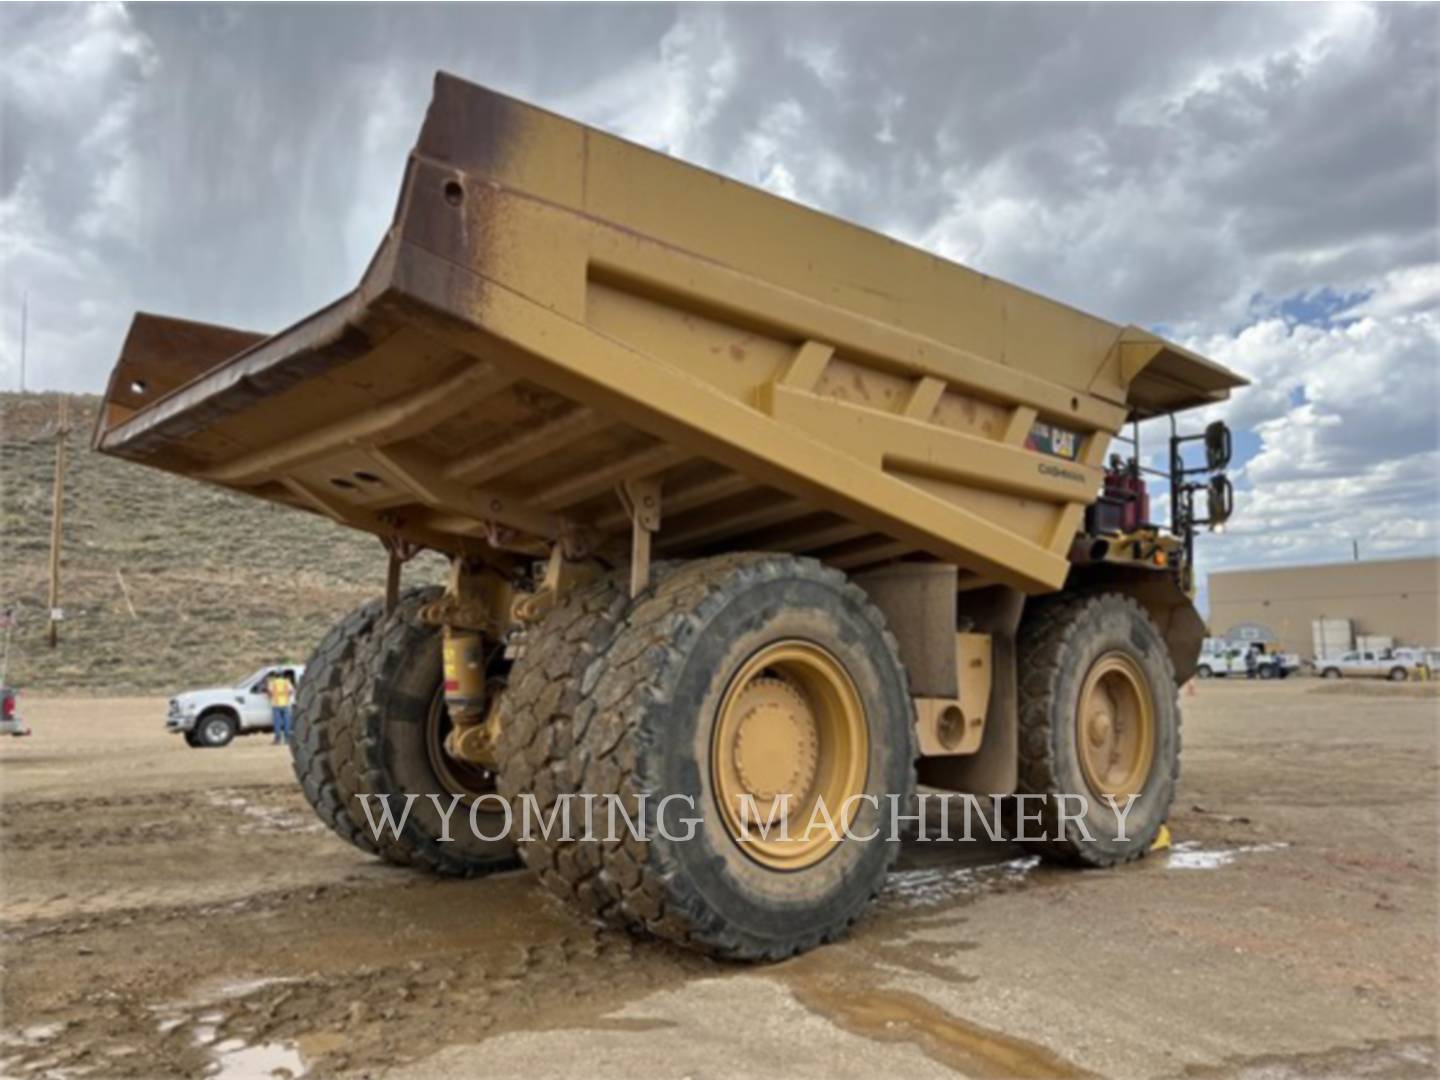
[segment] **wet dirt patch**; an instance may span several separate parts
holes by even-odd
[[[1344,1077],[1365,1078],[1369,1080],[1428,1080],[1440,1073],[1440,1042],[1435,1037],[1422,1036],[1413,1038],[1368,1041],[1362,1045],[1348,1046],[1312,1053],[1229,1058],[1219,1065],[1187,1068],[1181,1075],[1186,1080],[1334,1080]]]
[[[1184,841],[1175,844],[1163,857],[1165,868],[1175,870],[1214,870],[1233,864],[1238,857],[1281,851],[1291,846],[1285,842],[1252,844],[1229,847],[1203,847],[1199,841]]]
[[[981,1078],[1068,1078],[1094,1076],[1044,1048],[965,1021],[946,1012],[915,993],[894,989],[874,989],[852,983],[807,977],[807,968],[802,964],[785,971],[784,980],[800,1002],[845,1030],[875,1040],[913,1044],[934,1060],[966,1076]]]

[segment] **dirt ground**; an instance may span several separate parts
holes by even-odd
[[[1077,872],[1037,867],[1020,851],[996,845],[909,842],[887,895],[846,941],[773,968],[726,965],[580,923],[519,872],[472,882],[440,882],[381,865],[333,837],[310,816],[283,751],[254,736],[221,751],[194,751],[162,730],[162,700],[23,700],[35,736],[0,743],[0,938],[5,966],[0,1071],[5,1077],[362,1076],[868,1077],[895,1075],[1190,1077],[1435,1076],[1437,1045],[1437,725],[1440,700],[1419,687],[1208,682],[1187,698],[1183,780],[1172,823],[1177,847],[1119,871]]]

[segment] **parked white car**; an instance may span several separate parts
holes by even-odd
[[[1405,658],[1390,651],[1351,650],[1337,657],[1314,660],[1315,669],[1325,678],[1358,677],[1383,678],[1392,681],[1404,681],[1410,677],[1412,670],[1416,665]]]
[[[167,730],[183,734],[190,746],[213,748],[227,745],[238,735],[273,731],[273,716],[269,699],[265,693],[266,683],[271,674],[289,675],[297,686],[303,674],[304,665],[275,665],[264,667],[233,686],[188,691],[171,698],[166,723]]]
[[[1196,674],[1199,678],[1234,676],[1255,677],[1265,679],[1286,678],[1301,668],[1301,659],[1295,654],[1266,652],[1264,645],[1259,643],[1241,644],[1207,641],[1197,661]],[[1247,656],[1254,653],[1253,669]]]

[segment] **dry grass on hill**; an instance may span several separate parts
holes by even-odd
[[[61,644],[53,652],[46,644],[47,585],[57,398],[54,394],[0,394],[0,610],[14,609],[6,682],[28,692],[161,693],[231,681],[272,660],[301,660],[336,619],[383,588],[385,556],[376,539],[309,515],[90,452],[89,443],[98,397],[72,396],[64,523]],[[411,568],[408,580],[437,576],[436,561]],[[129,609],[117,573],[122,575],[135,611]]]

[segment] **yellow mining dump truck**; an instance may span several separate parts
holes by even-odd
[[[392,554],[385,597],[347,616],[318,647],[299,692],[294,768],[318,814],[346,839],[393,862],[460,876],[514,864],[516,850],[550,888],[592,914],[729,957],[779,958],[838,935],[880,890],[897,848],[880,825],[887,795],[910,800],[918,782],[951,792],[1137,796],[1125,838],[1084,838],[1045,804],[1046,856],[1096,866],[1128,861],[1151,846],[1172,801],[1179,747],[1176,683],[1189,678],[1205,631],[1191,603],[1191,532],[1229,513],[1228,433],[1213,424],[1187,457],[1186,436],[1171,438],[1170,528],[1153,524],[1136,451],[1106,459],[1131,422],[1219,401],[1243,381],[1216,364],[1133,326],[1117,326],[854,226],[443,74],[406,170],[393,223],[354,292],[272,336],[138,314],[114,371],[93,442],[99,451],[199,479],[374,533]],[[516,837],[523,798],[545,814],[576,803],[621,808],[619,829]],[[422,796],[399,826],[374,836],[365,808],[404,794],[459,796],[477,830]],[[447,587],[402,591],[401,563],[420,548],[450,556]],[[696,828],[663,828],[665,796],[685,796]],[[822,804],[842,829],[808,828]]]

